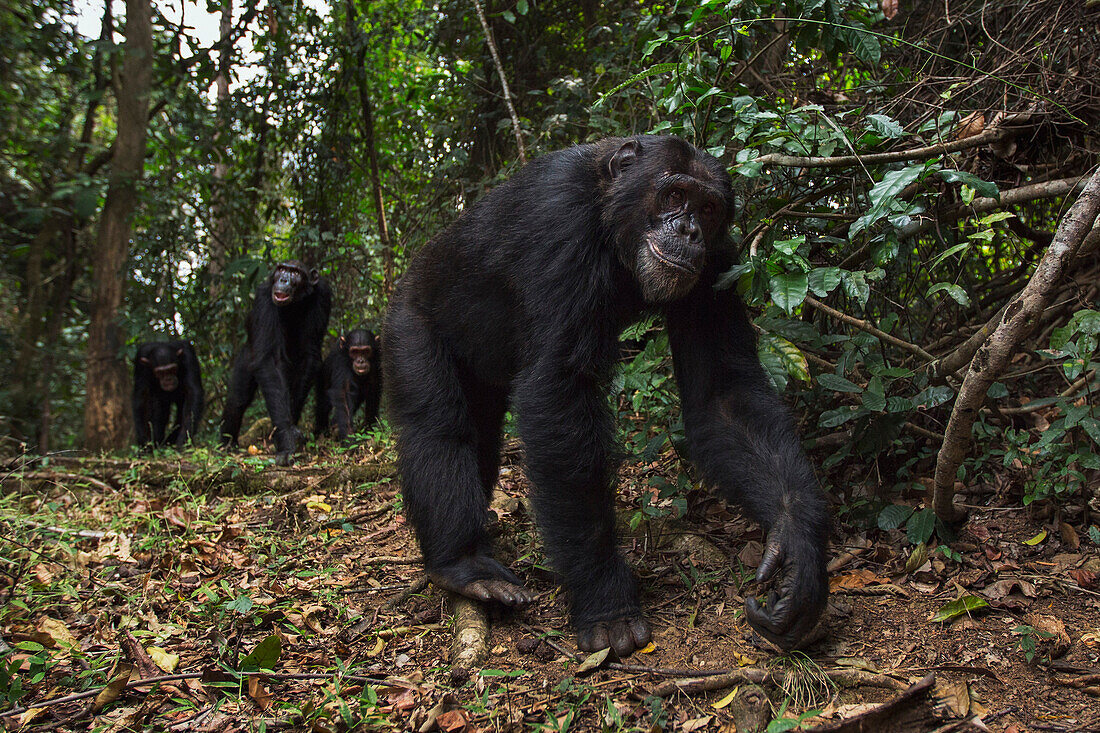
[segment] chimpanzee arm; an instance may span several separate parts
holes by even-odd
[[[150,381],[154,378],[151,370],[139,361],[146,353],[145,347],[141,346],[134,359],[134,381],[132,395],[132,406],[136,441],[139,446],[145,446],[151,442],[151,410]]]
[[[768,381],[756,353],[755,336],[741,300],[732,289],[713,290],[713,275],[704,277],[688,297],[668,308],[668,327],[691,457],[699,466],[707,482],[744,507],[767,531],[767,541],[757,580],[776,579],[765,607],[752,598],[747,599],[747,618],[757,631],[783,648],[792,648],[814,627],[824,609],[828,591],[825,555],[828,527],[826,508],[811,467],[802,451],[790,416]]]
[[[180,429],[176,441],[177,448],[181,449],[197,435],[204,405],[204,393],[201,381],[201,368],[194,350],[189,341],[179,341],[175,346],[182,351],[178,359],[180,387],[185,392],[179,415]]]

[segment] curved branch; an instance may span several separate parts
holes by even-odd
[[[973,148],[1001,140],[1012,135],[1017,131],[1010,126],[1024,124],[1030,120],[1031,114],[1015,114],[1006,116],[999,124],[973,136],[940,144],[906,150],[871,154],[828,157],[794,156],[777,153],[768,154],[747,162],[777,165],[787,167],[816,168],[838,168],[930,159],[949,153]]]
[[[501,81],[505,103],[512,122],[513,129],[517,144],[518,156],[521,164],[526,162],[525,148],[522,137],[521,129],[518,117],[512,101],[512,97],[495,41],[481,4],[480,0],[473,0],[474,5],[485,35],[496,69]]]
[[[804,302],[816,309],[835,319],[853,326],[870,334],[886,342],[915,354],[927,361],[932,361],[936,358],[919,346],[902,340],[875,327],[870,322],[859,319],[832,308],[812,297],[807,295]]]
[[[1100,168],[1093,174],[1080,196],[1067,213],[1031,279],[1016,298],[1008,304],[994,333],[977,351],[971,362],[952,410],[936,464],[933,505],[936,514],[942,521],[956,521],[959,517],[953,501],[956,472],[970,446],[972,427],[990,385],[1001,375],[1020,343],[1036,325],[1040,316],[1049,303],[1068,263],[1072,261],[1100,212]]]

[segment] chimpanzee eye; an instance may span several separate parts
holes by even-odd
[[[683,206],[684,200],[684,193],[678,189],[674,189],[667,195],[667,208],[670,210],[678,210]]]

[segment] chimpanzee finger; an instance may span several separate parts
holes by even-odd
[[[770,579],[781,565],[784,559],[785,554],[783,548],[783,542],[778,532],[771,532],[755,577],[758,582],[764,582]]]

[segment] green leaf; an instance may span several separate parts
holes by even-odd
[[[904,129],[898,122],[887,116],[879,114],[871,114],[867,116],[867,129],[884,138],[896,138],[906,136]]]
[[[528,0],[518,0],[516,7],[516,11],[521,15],[526,15],[528,11]]]
[[[869,210],[853,223],[849,232],[849,239],[853,239],[858,233],[868,228],[876,222],[894,210],[903,208],[906,203],[899,200],[898,196],[904,188],[918,179],[925,170],[924,164],[917,163],[898,170],[891,170],[886,172],[881,181],[877,182],[868,193],[868,197],[871,204]]]
[[[779,273],[770,277],[770,290],[773,302],[789,314],[799,305],[803,302],[806,296],[808,287],[808,279],[806,273]]]
[[[860,407],[846,405],[836,409],[823,412],[819,418],[818,426],[827,428],[836,427],[866,412]]]
[[[787,374],[803,382],[810,383],[811,379],[807,359],[798,347],[786,339],[774,334],[766,334],[761,339],[761,343],[777,355]]]
[[[955,170],[945,169],[939,171],[940,178],[949,183],[958,183],[966,185],[979,195],[998,200],[1000,199],[1000,192],[998,187],[995,183],[985,181],[971,173]]]
[[[848,296],[856,299],[862,307],[866,305],[870,294],[870,288],[865,273],[861,272],[845,272],[843,276],[843,286],[845,291]]]
[[[847,379],[841,376],[830,373],[824,373],[817,376],[818,383],[824,387],[838,392],[851,393],[857,394],[863,392],[863,388]]]
[[[972,595],[967,595],[949,602],[941,607],[934,615],[931,620],[934,622],[943,622],[950,621],[960,616],[988,607],[988,603],[985,599]]]
[[[927,542],[931,537],[933,533],[935,525],[935,512],[931,509],[925,509],[913,514],[909,519],[906,526],[907,530],[907,538],[914,544],[918,544],[922,542]]]
[[[891,530],[899,527],[913,514],[914,510],[912,507],[904,505],[889,505],[881,510],[878,516],[877,521],[878,527],[883,530]]]
[[[228,610],[244,614],[248,613],[254,606],[252,599],[246,595],[240,595],[235,599],[226,603],[225,606]]]
[[[926,292],[929,297],[938,292],[946,291],[951,298],[960,305],[968,307],[971,303],[969,296],[961,286],[951,283],[941,282],[934,285]]]
[[[822,267],[815,268],[808,273],[808,287],[819,297],[825,297],[835,289],[840,283],[842,279],[842,271],[837,267]]]
[[[273,634],[267,637],[256,646],[253,651],[241,660],[239,667],[240,671],[256,671],[262,668],[267,669],[273,669],[281,655],[281,642],[279,637]]]

